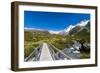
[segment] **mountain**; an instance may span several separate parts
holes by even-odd
[[[82,22],[78,24],[73,28],[69,31],[69,35],[73,35],[72,34],[82,31],[85,27],[86,29],[87,24],[91,23],[88,21],[90,20],[86,21],[82,21]]]
[[[67,35],[71,29],[75,27],[76,26],[71,25],[69,26],[63,30],[58,33],[61,35]]]
[[[71,25],[69,26],[63,30],[55,31],[51,30],[47,31],[52,34],[57,34],[64,35],[62,34],[66,35],[65,34],[67,35],[70,30],[76,26]]]
[[[81,22],[74,25],[70,25],[64,29],[62,30],[56,31],[50,30],[48,31],[50,34],[54,34],[65,35],[69,35],[67,34],[71,35],[82,30],[85,26],[87,26],[88,23],[89,25],[90,21],[88,20],[84,20],[86,21],[81,21]],[[88,27],[89,27],[90,26],[88,26]]]
[[[34,28],[30,28],[26,27],[23,29],[26,31],[36,31],[34,30],[39,31],[46,31],[46,30]]]
[[[25,30],[24,28],[25,32],[24,30],[24,34],[25,38],[24,36],[25,41],[36,41],[45,39],[50,37],[51,35],[48,31],[44,31],[36,30]]]
[[[71,35],[77,32],[81,29],[83,28],[81,26],[77,26],[75,27],[69,31],[69,35]]]
[[[84,29],[86,27],[84,26],[90,27],[89,23],[90,25],[90,21],[88,20],[84,20],[86,21],[82,21],[74,25],[70,25],[64,29],[62,30],[57,31],[51,30],[46,30],[33,28],[24,28],[25,31],[29,31],[27,30],[34,31],[39,31],[42,32],[40,31],[45,32],[49,32],[51,34],[66,35],[71,35],[80,31]],[[87,24],[88,24],[88,25],[87,26]],[[87,30],[88,30],[88,29],[87,28]]]
[[[77,32],[73,34],[73,37],[77,37],[78,39],[82,39],[86,41],[84,42],[90,43],[90,22],[88,22],[87,25]]]
[[[90,21],[88,20],[84,21],[82,21],[79,23],[75,25],[71,25],[64,29],[65,30],[58,31],[60,32],[55,34],[65,35],[69,35],[67,34],[71,35],[82,30],[85,26],[88,26],[86,25],[90,23]]]
[[[57,31],[49,30],[48,32],[51,34],[58,34],[62,31]]]

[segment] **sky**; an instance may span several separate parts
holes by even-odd
[[[85,14],[81,13],[83,14],[79,13],[65,13],[61,12],[63,13],[59,12],[48,12],[34,11],[24,11],[24,28],[32,28],[46,30],[52,30],[56,31],[65,29],[66,28],[70,25],[75,25],[80,22],[86,20],[90,20],[90,14]]]

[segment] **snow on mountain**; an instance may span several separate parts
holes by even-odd
[[[32,30],[43,31],[47,31],[51,34],[55,34],[66,35],[70,33],[70,31],[77,27],[80,27],[81,29],[85,26],[86,26],[89,21],[90,20],[84,20],[86,21],[82,21],[76,24],[77,25],[72,25],[66,26],[68,27],[62,30],[57,31],[51,30],[46,30],[34,28],[31,28],[25,27],[24,30]]]
[[[81,26],[81,27],[86,25],[89,21],[90,20],[85,20],[87,21],[82,21],[79,23],[75,25],[77,26]]]
[[[69,26],[63,30],[56,31],[50,30],[49,32],[52,34],[62,34],[60,35],[64,34],[68,34],[66,33],[71,30],[71,29],[75,27],[76,26],[71,25]]]
[[[60,35],[62,32],[63,36],[65,34],[65,35],[69,33],[72,29],[78,27],[82,28],[87,25],[87,23],[90,21],[88,20],[84,21],[82,21],[79,23],[75,25],[70,25],[61,32],[60,31]],[[65,32],[66,32],[67,33],[65,33]]]
[[[57,31],[49,30],[49,33],[54,34],[58,34],[62,31]]]
[[[67,32],[68,32],[73,28],[76,26],[71,25],[69,26],[65,29],[63,30]]]
[[[51,34],[56,34],[65,35],[69,34],[69,33],[73,28],[78,27],[82,28],[87,25],[87,24],[89,21],[90,20],[86,20],[84,21],[80,21],[82,22],[75,24],[77,25],[70,25],[66,28],[64,30],[56,31],[51,31],[53,30],[49,31]]]
[[[25,27],[24,30],[33,30],[42,31],[46,31],[42,29],[32,28]]]
[[[88,20],[84,21],[82,21],[79,23],[75,25],[71,25],[66,29],[65,30],[67,33],[72,29],[78,26],[81,27],[87,26],[85,25],[90,21]]]

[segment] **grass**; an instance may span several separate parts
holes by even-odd
[[[56,39],[58,38],[53,39],[53,41],[54,42],[50,43],[59,49],[62,50],[66,48],[69,48],[69,46],[72,46],[72,39],[68,36],[64,37],[63,37]]]
[[[86,59],[90,58],[90,53],[84,53],[86,52],[80,54],[80,59]]]
[[[81,33],[77,34],[73,36],[69,35],[70,36],[66,36],[58,35],[50,34],[47,32],[33,31],[25,31],[25,35],[23,36],[25,36],[24,49],[24,54],[25,52],[24,56],[25,58],[29,56],[32,52],[33,50],[34,52],[34,49],[40,45],[40,44],[44,42],[49,44],[49,43],[53,45],[59,49],[60,50],[64,50],[62,49],[69,48],[71,45],[72,47],[73,41],[73,40],[80,39],[78,40],[83,39],[88,43],[91,42],[88,40],[90,40],[89,36],[90,37],[88,33],[87,36],[83,37],[82,34],[83,36],[86,32],[85,31]],[[81,53],[80,57],[81,59],[88,58],[90,57],[90,53],[88,52],[84,53]],[[53,51],[58,52],[56,50]]]
[[[24,47],[25,47],[24,50],[24,58],[28,57],[30,54],[31,53],[33,52],[35,48],[39,46],[39,43],[29,42],[25,42]]]

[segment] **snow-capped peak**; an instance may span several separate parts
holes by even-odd
[[[79,23],[75,25],[70,25],[65,29],[63,30],[66,31],[68,33],[70,30],[77,26],[83,27],[84,26],[90,21],[88,20],[84,21],[82,21]]]
[[[85,20],[81,21],[82,22],[75,24],[77,25],[70,25],[66,28],[62,30],[57,31],[53,30],[47,30],[51,35],[52,34],[64,34],[62,35],[66,34],[65,35],[69,34],[70,30],[71,30],[77,26],[82,27],[86,26],[87,24],[90,20],[86,20],[84,21]],[[26,27],[23,29],[28,30],[35,30],[42,31],[46,31],[46,30],[40,29],[34,28],[30,28]]]
[[[69,26],[65,29],[63,30],[67,32],[69,31],[76,26],[71,25]]]
[[[86,26],[86,24],[90,21],[88,20],[83,21],[85,20],[81,21],[82,22],[75,24],[77,25],[70,25],[66,28],[63,30],[56,31],[50,30],[49,32],[52,34],[65,34],[66,35],[70,33],[68,32],[77,26],[82,27]]]
[[[81,23],[76,24],[76,26],[85,26],[89,21],[90,20],[87,20],[83,21],[79,22]]]

